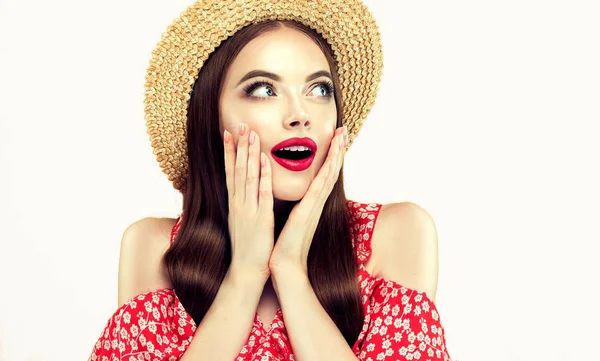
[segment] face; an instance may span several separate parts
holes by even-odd
[[[270,161],[273,181],[273,193],[275,200],[296,201],[303,197],[325,161],[336,126],[337,111],[332,90],[333,84],[328,63],[325,56],[317,45],[303,33],[293,29],[283,28],[263,34],[249,42],[241,51],[231,65],[226,75],[219,101],[221,135],[226,128],[233,136],[236,147],[239,135],[238,126],[241,121],[257,133],[260,139],[260,147]],[[304,138],[308,147],[312,148],[313,161],[306,169],[307,160],[286,162],[286,159],[295,159],[304,157],[312,152],[279,151],[280,143],[293,138]]]

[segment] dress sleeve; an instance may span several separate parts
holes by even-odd
[[[445,335],[438,312],[433,301],[424,293],[409,289],[390,281],[383,281],[379,286],[375,287],[367,314],[369,318],[368,325],[364,327],[359,338],[362,342],[355,344],[355,353],[360,361],[393,360],[418,360],[447,361],[451,360],[446,348]]]
[[[191,342],[196,326],[190,315],[186,312],[173,290],[162,289],[138,295],[119,308],[108,321],[107,325],[95,345],[88,361],[143,360],[152,361],[157,360],[174,361],[180,359]]]

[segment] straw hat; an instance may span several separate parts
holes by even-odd
[[[186,128],[187,114],[191,91],[203,64],[220,43],[247,25],[268,20],[294,20],[316,30],[331,46],[337,64],[341,88],[344,124],[348,127],[348,147],[352,144],[374,103],[379,87],[383,66],[383,58],[378,27],[370,11],[360,0],[198,0],[184,11],[167,29],[153,51],[146,76],[144,108],[147,129],[155,155],[162,169],[177,190],[184,192],[187,178]]]

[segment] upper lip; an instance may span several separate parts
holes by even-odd
[[[299,138],[295,137],[296,138],[290,138],[283,141],[279,143],[272,148],[272,152],[276,151],[283,148],[295,146],[304,146],[310,149],[312,153],[316,153],[317,147],[316,143],[312,139],[307,137],[303,138]]]

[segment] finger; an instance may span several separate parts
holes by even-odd
[[[343,131],[339,137],[342,137],[338,141],[338,150],[335,157],[335,163],[332,170],[331,177],[330,183],[331,182],[330,186],[333,187],[334,183],[336,182],[342,167],[343,163],[344,156],[346,152],[346,147],[348,143],[347,127],[343,126]]]
[[[307,192],[307,196],[311,197],[318,204],[324,204],[331,191],[339,173],[341,166],[341,158],[343,155],[344,135],[345,129],[341,128],[335,132],[336,136],[332,140],[327,158],[323,166],[311,184]]]
[[[273,205],[272,180],[272,171],[270,162],[267,156],[263,153],[261,153],[261,161],[260,178],[259,191],[258,208],[258,212],[263,215],[273,215]]]
[[[232,204],[232,200],[235,194],[234,190],[234,171],[236,154],[234,146],[233,137],[226,129],[223,136],[224,146],[224,158],[225,164],[226,182],[228,193],[228,200],[230,205]]]
[[[247,172],[248,152],[248,125],[241,123],[239,125],[239,133],[236,157],[235,172],[235,182],[234,186],[235,190],[235,203],[242,204],[245,200],[245,188]]]
[[[252,130],[249,136],[249,152],[247,168],[246,187],[245,191],[246,193],[246,201],[253,209],[257,209],[258,196],[260,157],[260,140],[257,133]]]

